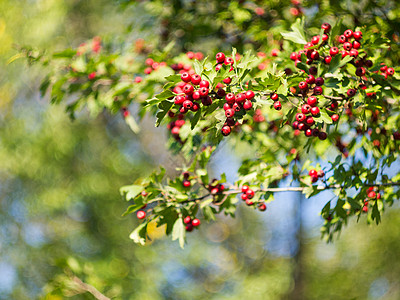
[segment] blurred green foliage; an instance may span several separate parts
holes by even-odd
[[[183,251],[176,245],[162,239],[164,234],[152,227],[151,235],[154,241],[150,246],[140,247],[133,244],[128,237],[136,222],[132,217],[121,217],[124,205],[117,187],[132,183],[136,178],[148,174],[159,162],[168,166],[170,158],[153,142],[163,140],[163,134],[150,128],[144,130],[141,136],[134,135],[119,117],[103,113],[91,120],[85,114],[72,123],[60,107],[51,107],[38,96],[38,83],[45,74],[38,68],[28,68],[18,60],[7,66],[7,61],[17,53],[13,45],[30,45],[51,51],[77,45],[96,34],[129,46],[139,36],[155,47],[158,36],[161,32],[160,47],[177,36],[177,49],[203,50],[209,47],[227,49],[233,44],[239,49],[246,47],[246,31],[252,37],[252,41],[266,50],[279,46],[279,32],[289,27],[294,18],[288,10],[294,6],[288,1],[144,1],[122,8],[118,3],[134,1],[61,1],[57,0],[23,1],[2,0],[0,4],[0,258],[0,299],[63,299],[70,296],[74,299],[94,299],[89,293],[83,293],[71,280],[73,274],[111,298],[120,299],[381,299],[400,299],[400,241],[398,209],[385,214],[383,224],[376,228],[356,225],[344,232],[338,243],[326,245],[311,230],[307,234],[301,231],[295,217],[308,218],[309,212],[294,213],[291,206],[271,206],[281,220],[273,219],[273,214],[267,213],[264,220],[255,212],[243,209],[235,220],[223,218],[217,223],[206,225],[190,237],[190,245]],[[400,10],[396,1],[310,1],[304,3],[304,11],[318,24],[328,15],[343,16],[345,25],[370,24],[390,35],[398,34]],[[264,14],[256,18],[254,13],[257,7],[265,8]],[[294,274],[301,267],[301,285]],[[196,19],[197,6],[206,11]],[[398,51],[393,48],[393,56],[398,59]]]

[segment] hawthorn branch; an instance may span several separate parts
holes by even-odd
[[[81,279],[74,275],[73,276],[72,274],[71,279],[78,287],[82,294],[83,293],[88,292],[93,295],[96,299],[101,300],[111,300],[111,299],[100,292],[94,287],[88,284],[84,283]]]
[[[331,100],[337,100],[342,101],[340,100],[345,100],[346,98],[341,97],[337,97],[325,95],[322,95],[323,97]]]

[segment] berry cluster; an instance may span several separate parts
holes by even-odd
[[[194,228],[200,226],[201,223],[199,219],[195,218],[193,219],[192,220],[190,216],[188,216],[184,218],[184,222],[186,225],[185,229],[186,229],[187,232],[191,232],[193,229]]]
[[[225,189],[225,186],[222,184],[218,183],[218,181],[217,179],[213,179],[209,184],[207,187],[210,192],[210,194],[215,195],[222,193]]]
[[[156,62],[151,58],[147,58],[145,62],[145,64],[149,67],[145,68],[144,73],[148,75],[152,73],[154,71],[159,69],[159,68],[167,66],[166,62]]]
[[[323,178],[325,175],[324,171],[322,170],[316,171],[318,170],[312,169],[310,170],[309,171],[309,175],[311,178],[312,183],[313,183],[317,182],[319,178]]]
[[[194,53],[196,52],[194,52],[190,51],[186,53],[187,58],[191,60],[195,59],[200,60],[202,60],[204,57],[203,53],[199,52]]]
[[[371,201],[373,201],[381,199],[381,194],[378,192],[376,187],[369,187],[367,190],[367,197],[364,201],[363,203],[363,207],[362,209],[364,213],[368,212],[368,208],[370,200]]]
[[[181,143],[183,143],[179,135],[180,129],[185,123],[184,116],[182,113],[176,114],[169,110],[168,115],[171,120],[167,125],[167,129],[170,130],[171,133],[175,140]]]
[[[253,200],[252,200],[255,194],[253,190],[247,185],[243,185],[241,189],[242,195],[241,193],[241,198],[244,202],[245,200],[246,205],[251,206],[252,206],[255,204]],[[265,211],[267,208],[266,204],[263,202],[258,202],[258,204],[257,206],[260,211]]]

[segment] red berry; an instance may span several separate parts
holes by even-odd
[[[225,54],[221,52],[220,52],[216,54],[216,59],[218,63],[223,63],[225,60]]]
[[[187,109],[191,109],[193,105],[193,102],[189,100],[185,100],[182,105],[183,105],[183,107]]]
[[[327,56],[324,58],[324,61],[326,64],[330,64],[332,59],[332,57],[331,56]]]
[[[250,110],[252,107],[252,102],[250,100],[246,100],[243,105],[243,108],[246,110]]]
[[[306,120],[306,124],[310,126],[312,126],[315,122],[313,118],[314,117],[308,117]]]
[[[241,189],[242,193],[246,193],[249,189],[249,186],[247,185],[243,185]]]
[[[244,193],[241,195],[241,199],[244,201],[245,201],[249,198],[247,198],[247,195],[248,194]]]
[[[228,78],[223,79],[223,82],[226,84],[230,84],[232,80],[230,77],[226,77]]]
[[[177,105],[182,105],[185,100],[185,97],[181,95],[179,95],[175,97],[175,101],[173,102]]]
[[[331,50],[329,51],[331,56],[333,57],[334,56],[338,54],[339,53],[339,49],[337,47],[333,47],[329,49]]]
[[[194,91],[192,95],[193,100],[199,100],[201,98],[200,91]]]
[[[296,61],[298,57],[297,58],[297,53],[296,52],[292,52],[290,56],[290,59],[294,61]]]
[[[192,223],[188,223],[190,224],[187,224],[185,228],[187,230],[185,231],[191,232],[193,230],[193,226]]]
[[[298,85],[301,90],[306,90],[308,88],[308,84],[304,81],[301,81]]]
[[[309,128],[305,130],[305,136],[307,137],[311,137],[312,135],[312,130]]]
[[[312,60],[316,60],[319,59],[319,52],[315,50],[313,52],[312,50],[310,57]]]
[[[329,37],[327,34],[323,34],[322,36],[322,40],[325,41],[326,41],[330,38]]]
[[[313,177],[317,177],[318,175],[317,171],[315,169],[311,169],[309,172],[309,176]]]
[[[198,85],[201,81],[201,76],[197,74],[193,74],[191,77],[191,81],[194,85]]]
[[[246,193],[248,199],[252,199],[254,196],[254,191],[252,189],[248,189]]]
[[[356,94],[356,90],[354,89],[348,89],[347,92],[348,97],[352,97]]]
[[[394,75],[395,71],[394,68],[388,68],[386,71],[386,73],[390,76]]]
[[[320,132],[318,136],[320,140],[325,140],[327,138],[327,134],[324,132]]]
[[[317,45],[319,43],[320,37],[318,36],[313,36],[311,40],[311,42],[315,45]]]
[[[200,95],[203,96],[203,97],[208,95],[209,93],[209,89],[205,87],[201,87],[199,90]]]
[[[225,98],[227,102],[233,104],[235,101],[235,95],[233,93],[230,93],[226,94]]]
[[[255,95],[253,91],[249,90],[247,92],[246,90],[245,96],[247,100],[251,100],[253,99]]]
[[[339,119],[339,115],[337,114],[333,114],[331,117],[331,118],[333,122],[337,122]]]
[[[314,66],[313,66],[309,68],[309,73],[313,75],[316,75],[318,71],[318,69]]]
[[[324,29],[324,33],[328,33],[330,31],[331,27],[332,26],[328,23],[323,23],[321,26],[322,29]]]
[[[299,122],[303,122],[306,118],[305,114],[301,113],[297,113],[296,116],[296,120]]]
[[[278,56],[279,50],[277,49],[272,49],[271,54],[271,56],[275,57]]]
[[[241,103],[245,101],[246,99],[246,97],[244,93],[240,93],[235,96],[235,100],[237,103]]]
[[[223,126],[221,130],[222,134],[222,135],[227,136],[231,133],[231,130],[230,126]]]
[[[279,98],[278,94],[276,93],[274,93],[270,95],[270,97],[273,101],[277,101]]]
[[[343,48],[348,51],[350,51],[352,48],[352,43],[348,42],[346,42],[343,44]]]
[[[224,103],[223,108],[225,111],[232,108],[231,107],[229,104],[230,103]]]
[[[191,186],[191,182],[188,180],[184,180],[183,182],[183,186],[186,188],[190,187]]]
[[[339,37],[339,43],[341,43],[342,44],[346,42],[347,40],[346,36],[342,35],[340,36]]]
[[[317,77],[315,80],[315,84],[318,86],[322,86],[324,83],[324,79],[321,77]]]
[[[324,92],[323,91],[322,87],[318,86],[317,85],[314,89],[314,92],[312,92],[316,95],[320,95]]]
[[[318,177],[316,176],[312,176],[311,179],[312,183],[314,183],[318,181]]]
[[[191,95],[194,91],[194,87],[192,85],[188,84],[186,84],[183,88],[184,93],[187,95]]]
[[[351,49],[349,53],[349,55],[353,57],[357,57],[359,53],[356,49]]]
[[[356,70],[355,74],[360,77],[364,76],[366,72],[365,68],[361,67],[358,67]]]
[[[254,202],[252,200],[248,199],[244,202],[246,202],[246,205],[250,206],[254,204]]]
[[[231,108],[227,109],[225,112],[225,116],[228,118],[232,118],[234,116],[235,112],[235,110]]]
[[[366,212],[364,213],[368,212],[368,206],[365,206],[362,208],[363,212]],[[368,204],[367,203],[367,205],[368,205]]]
[[[189,73],[185,72],[181,74],[181,80],[185,82],[190,82],[191,80],[191,75],[190,77]]]
[[[146,216],[146,212],[145,212],[141,210],[138,210],[136,214],[138,219],[144,219]]]
[[[281,102],[279,101],[275,101],[277,102],[274,102],[273,106],[275,110],[281,110],[282,106],[281,107]]]
[[[312,107],[311,110],[311,114],[314,116],[319,116],[320,112],[320,109],[317,107]]]
[[[226,57],[224,63],[226,65],[233,65],[234,63],[234,62],[233,58],[229,57]]]
[[[209,88],[209,81],[205,80],[201,80],[199,84],[200,88],[205,87],[205,88]]]
[[[349,29],[348,29],[344,32],[344,36],[347,38],[351,38],[353,35],[353,31]]]
[[[196,218],[192,220],[192,224],[194,227],[198,227],[201,223],[199,219]]]
[[[258,205],[258,209],[261,211],[265,211],[267,208],[266,204],[264,203],[262,203]]]
[[[312,107],[314,107],[318,102],[317,98],[314,96],[310,96],[309,98],[308,96],[307,103],[307,104],[311,106]]]
[[[315,81],[315,77],[313,75],[309,75],[306,79],[306,83],[309,84],[313,84]]]
[[[304,104],[303,106],[302,104],[301,111],[303,114],[307,114],[310,113],[311,109],[311,106],[307,104]]]
[[[190,216],[188,216],[184,218],[184,223],[187,224],[191,223],[191,219]]]
[[[352,45],[353,48],[355,49],[359,49],[361,46],[360,42],[356,41],[354,41]]]

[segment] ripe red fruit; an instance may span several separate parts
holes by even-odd
[[[176,126],[174,126],[171,131],[171,134],[176,136],[179,135],[180,128]]]
[[[250,100],[246,100],[243,105],[243,108],[246,110],[250,110],[252,107],[252,102]]]
[[[206,97],[201,98],[201,103],[205,106],[207,106],[211,105],[213,101],[212,100],[210,96],[206,96]]]
[[[223,108],[225,111],[232,108],[231,107],[229,104],[230,103],[224,103]]]
[[[316,85],[318,86],[322,86],[324,83],[324,79],[321,77],[317,77],[315,80]]]
[[[356,94],[356,90],[354,89],[348,89],[347,91],[347,95],[348,97],[352,97]]]
[[[318,177],[316,176],[311,176],[311,180],[313,184],[314,183],[318,181]]]
[[[278,94],[276,93],[274,93],[270,95],[270,97],[273,101],[277,101],[279,98]]]
[[[193,100],[199,100],[201,97],[200,92],[198,91],[194,91],[192,95]]]
[[[351,49],[349,53],[349,55],[353,57],[357,57],[359,53],[356,49]]]
[[[183,221],[184,221],[185,224],[187,224],[191,223],[192,220],[191,220],[190,216],[186,216],[188,217],[185,217]]]
[[[358,67],[356,70],[355,74],[360,77],[365,75],[366,71],[365,68],[361,67]]]
[[[185,72],[181,74],[181,80],[185,82],[190,82],[191,80],[191,75],[190,77],[189,73]]]
[[[313,177],[317,177],[318,175],[316,170],[315,169],[311,169],[309,172],[309,176]]]
[[[258,209],[261,211],[265,211],[267,208],[266,204],[265,203],[261,203],[258,205]]]
[[[386,73],[390,76],[394,75],[395,71],[394,68],[388,68],[386,71]]]
[[[192,223],[188,223],[190,224],[187,224],[185,228],[187,230],[185,231],[191,232],[193,230],[193,226]]]
[[[323,34],[322,37],[322,39],[324,42],[328,40],[329,38],[330,37],[326,34]]]
[[[225,98],[228,103],[233,104],[235,101],[235,95],[233,93],[230,93],[226,94]]]
[[[332,59],[332,57],[331,56],[327,56],[324,58],[324,61],[326,64],[330,64]]]
[[[175,97],[175,101],[173,102],[177,105],[182,105],[185,100],[185,97],[181,95],[179,95]]]
[[[224,63],[226,65],[233,65],[234,63],[234,62],[233,58],[229,57],[226,57]]]
[[[279,101],[275,101],[273,105],[274,109],[279,110],[281,110],[282,106],[281,107],[281,102]]]
[[[191,186],[191,182],[188,180],[184,180],[182,184],[183,184],[183,186],[187,188]]]
[[[341,53],[342,58],[343,58],[348,55],[350,54],[346,51],[344,50],[342,50]]]
[[[337,122],[339,119],[339,115],[337,114],[333,114],[331,117],[331,118],[333,122]]]
[[[353,36],[356,40],[360,40],[362,37],[362,32],[360,31],[355,31],[353,32]]]
[[[307,104],[304,104],[303,106],[302,104],[301,111],[303,114],[307,114],[310,113],[311,109],[311,106]]]
[[[315,45],[317,45],[319,43],[320,37],[318,36],[313,36],[311,40],[311,42]]]
[[[311,114],[314,116],[319,116],[320,112],[320,109],[317,107],[312,107],[311,110]]]
[[[307,104],[311,106],[312,107],[314,107],[318,102],[317,98],[314,96],[310,96],[309,98],[308,96],[307,103]]]
[[[228,118],[232,118],[234,116],[235,112],[235,110],[231,108],[227,109],[225,112],[225,116]]]
[[[277,49],[272,49],[271,54],[271,56],[275,57],[278,56],[279,50]]]
[[[249,199],[248,199],[244,202],[246,202],[246,205],[250,206],[254,204],[254,202]]]
[[[306,90],[308,88],[308,84],[304,81],[301,81],[298,85],[298,87],[302,90]]]
[[[201,80],[199,83],[200,88],[205,87],[205,88],[209,88],[209,81],[205,80]]]
[[[225,60],[225,54],[221,52],[220,52],[216,54],[216,59],[218,63],[223,63]]]
[[[194,85],[198,85],[201,81],[201,76],[197,74],[193,74],[191,77],[191,81]]]
[[[240,93],[235,96],[235,100],[237,103],[241,103],[245,101],[246,99],[246,97],[244,93]]]
[[[223,79],[223,82],[226,84],[230,84],[232,80],[230,77],[226,77],[228,78]]]
[[[328,33],[330,31],[331,27],[332,26],[328,23],[323,23],[321,26],[322,29],[324,29],[324,33]]]
[[[227,136],[231,133],[231,128],[228,126],[223,126],[221,130],[222,134],[222,135]]]
[[[305,136],[307,137],[311,137],[312,135],[312,130],[309,128],[305,130]]]
[[[316,60],[319,59],[319,52],[315,50],[313,52],[312,50],[310,57],[312,60]]]
[[[367,205],[365,206],[363,206],[362,210],[364,211],[362,212],[366,212],[364,213],[368,212],[368,205],[367,207],[368,203],[367,202]]]
[[[372,192],[369,192],[367,196],[369,197],[367,198],[374,199],[376,198],[376,193],[374,191],[370,191]]]
[[[351,38],[353,35],[353,31],[349,29],[348,29],[344,32],[344,36],[347,38]]]
[[[192,225],[195,227],[199,226],[201,223],[199,219],[196,218],[192,220]]]
[[[314,89],[313,93],[316,95],[320,95],[324,92],[323,91],[322,87],[318,86],[317,85]]]
[[[299,122],[303,122],[306,118],[305,114],[301,113],[297,113],[296,116],[296,120]]]
[[[325,174],[323,170],[319,170],[317,173],[317,175],[320,179],[321,178],[325,176]]]
[[[193,85],[187,84],[183,87],[183,92],[187,95],[191,95],[194,91],[194,87],[192,86]]]
[[[306,79],[306,83],[309,84],[313,84],[315,81],[315,77],[313,75],[309,75]]]
[[[193,102],[189,100],[185,100],[182,105],[183,105],[184,108],[188,109],[192,108],[193,104]]]
[[[309,68],[309,73],[313,75],[316,75],[318,71],[318,69],[314,66],[313,66]]]
[[[253,91],[249,90],[247,92],[246,90],[245,96],[247,100],[251,100],[253,99],[255,95]]]
[[[307,128],[307,126],[303,123],[299,123],[298,125],[298,129],[301,131],[305,131]]]
[[[342,35],[340,36],[339,37],[339,43],[341,43],[342,44],[346,42],[347,40],[346,36]]]
[[[254,192],[253,190],[249,188],[246,192],[247,197],[248,199],[252,199],[253,198],[255,193]]]
[[[330,51],[330,54],[332,57],[338,54],[339,53],[339,49],[336,47],[331,47],[329,53]]]
[[[247,195],[248,194],[244,193],[241,195],[241,199],[244,201],[245,201],[249,198],[247,198]]]
[[[352,48],[352,43],[348,42],[346,42],[343,44],[343,48],[348,51],[350,51]]]
[[[290,56],[290,59],[294,61],[296,61],[298,57],[296,52],[292,52]]]
[[[196,102],[195,101],[190,109],[191,111],[195,112],[199,110],[200,108],[199,104]]]
[[[203,96],[203,97],[208,95],[209,93],[209,89],[205,87],[201,87],[199,90],[200,95]]]
[[[249,189],[249,186],[247,185],[243,185],[241,189],[242,193],[246,193]]]
[[[232,108],[236,111],[234,112],[239,112],[241,110],[241,106],[237,103],[235,102],[232,106]]]
[[[138,210],[136,214],[138,219],[144,219],[146,216],[146,212],[145,212],[141,210]]]
[[[311,117],[309,117],[306,119],[306,123],[307,125],[312,126],[315,122],[313,118],[314,117],[309,116]]]
[[[361,43],[357,41],[354,41],[352,45],[354,49],[359,49],[361,47]]]

